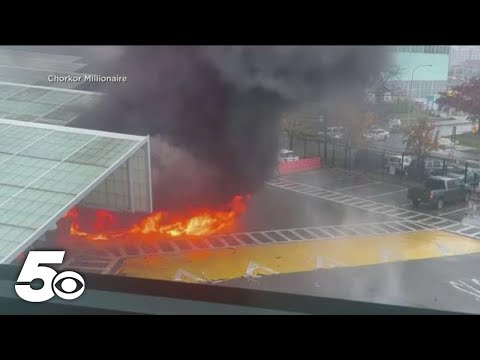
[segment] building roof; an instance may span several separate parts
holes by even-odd
[[[89,74],[78,72],[87,66],[81,58],[77,56],[43,53],[0,47],[0,118],[60,125],[67,125],[77,117],[95,105],[101,98],[102,94],[89,91],[75,90],[86,82],[84,76]],[[83,81],[48,81],[52,74],[63,78],[69,75],[77,77]]]
[[[31,85],[50,86],[53,84],[48,81],[48,75],[54,75],[62,76],[71,75],[80,75],[79,71],[87,66],[80,57],[55,54],[49,54],[4,48],[0,47],[0,81],[7,82],[21,83]],[[78,88],[84,81],[77,82],[57,82],[54,86],[61,88]]]
[[[101,98],[102,94],[72,89],[63,89],[36,85],[20,84],[5,82],[0,81],[0,118],[40,123],[59,125],[67,125],[82,113],[95,105]]]
[[[28,63],[33,64],[36,66],[49,64],[53,64],[55,66],[60,63],[63,64],[69,64],[78,63],[83,60],[81,56],[67,55],[55,53],[51,53],[43,51],[45,49],[49,47],[41,46],[42,52],[37,51],[27,50],[17,46],[0,46],[0,57],[7,59],[2,61],[2,62],[10,60],[11,64],[18,64],[18,59],[23,58],[22,63]]]
[[[77,203],[148,141],[147,137],[129,135],[26,122],[4,119],[0,119],[0,263],[9,262],[40,236],[66,212]]]

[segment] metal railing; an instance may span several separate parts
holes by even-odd
[[[321,156],[322,160],[322,166],[344,168],[350,170],[359,170],[384,175],[398,176],[413,181],[422,182],[427,177],[433,175],[441,175],[458,178],[476,188],[480,181],[480,161],[468,160],[435,154],[429,155],[423,159],[419,159],[397,149],[392,149],[366,145],[362,146],[351,145],[341,140],[325,140],[318,137],[297,137],[291,138],[284,136],[280,141],[282,148],[288,148],[294,151],[301,157]],[[397,162],[393,163],[388,161],[393,157],[397,158]]]

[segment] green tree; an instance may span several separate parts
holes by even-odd
[[[407,126],[404,130],[404,141],[406,144],[406,152],[411,155],[415,155],[422,158],[426,157],[430,151],[437,150],[439,146],[438,143],[438,139],[434,133],[434,128],[430,122],[427,117],[422,117],[417,121],[412,124],[407,125]]]

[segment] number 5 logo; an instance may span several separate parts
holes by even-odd
[[[58,273],[53,268],[46,266],[40,266],[40,264],[62,264],[65,255],[65,251],[30,251],[25,261],[22,269],[17,279],[17,283],[24,283],[15,285],[16,292],[19,297],[29,302],[43,302],[48,300],[56,295],[65,300],[72,300],[77,298],[85,291],[85,281],[81,275],[72,271],[66,271]],[[36,279],[43,280],[43,286],[39,289],[32,289],[31,282]]]

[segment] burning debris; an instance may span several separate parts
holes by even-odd
[[[76,120],[73,126],[151,136],[152,187],[155,212],[132,224],[119,224],[114,214],[103,211],[94,212],[94,225],[85,228],[80,225],[78,211],[71,210],[63,220],[72,222],[67,231],[71,236],[92,241],[131,238],[185,238],[206,236],[231,231],[235,226],[236,218],[245,211],[245,197],[237,196],[257,192],[268,179],[277,165],[280,119],[284,112],[306,101],[317,101],[333,98],[351,98],[352,94],[362,94],[365,84],[378,73],[384,61],[384,47],[340,46],[153,46],[149,47],[124,47],[114,63],[109,55],[110,70],[101,75],[127,76],[128,82],[111,86],[106,90],[108,94],[99,105]]]
[[[304,101],[319,101],[332,96],[348,96],[362,93],[364,86],[380,69],[384,60],[384,48],[363,46],[155,46],[151,47],[127,47],[118,52],[119,56],[106,75],[124,75],[128,77],[127,83],[111,86],[108,90],[109,96],[97,107],[76,121],[76,126],[102,130],[151,135],[154,208],[172,210],[185,209],[192,205],[210,207],[226,203],[236,194],[248,194],[257,191],[270,176],[277,163],[279,120],[284,110]]]
[[[148,215],[131,224],[125,225],[119,215],[103,210],[95,210],[93,216],[88,216],[88,223],[83,222],[78,208],[73,208],[61,219],[68,224],[68,231],[67,236],[92,241],[102,241],[111,240],[118,241],[136,239],[146,240],[150,239],[155,240],[178,238],[189,239],[234,231],[236,218],[245,212],[249,196],[235,196],[229,204],[216,209],[189,209],[181,213],[165,211],[158,211]]]

